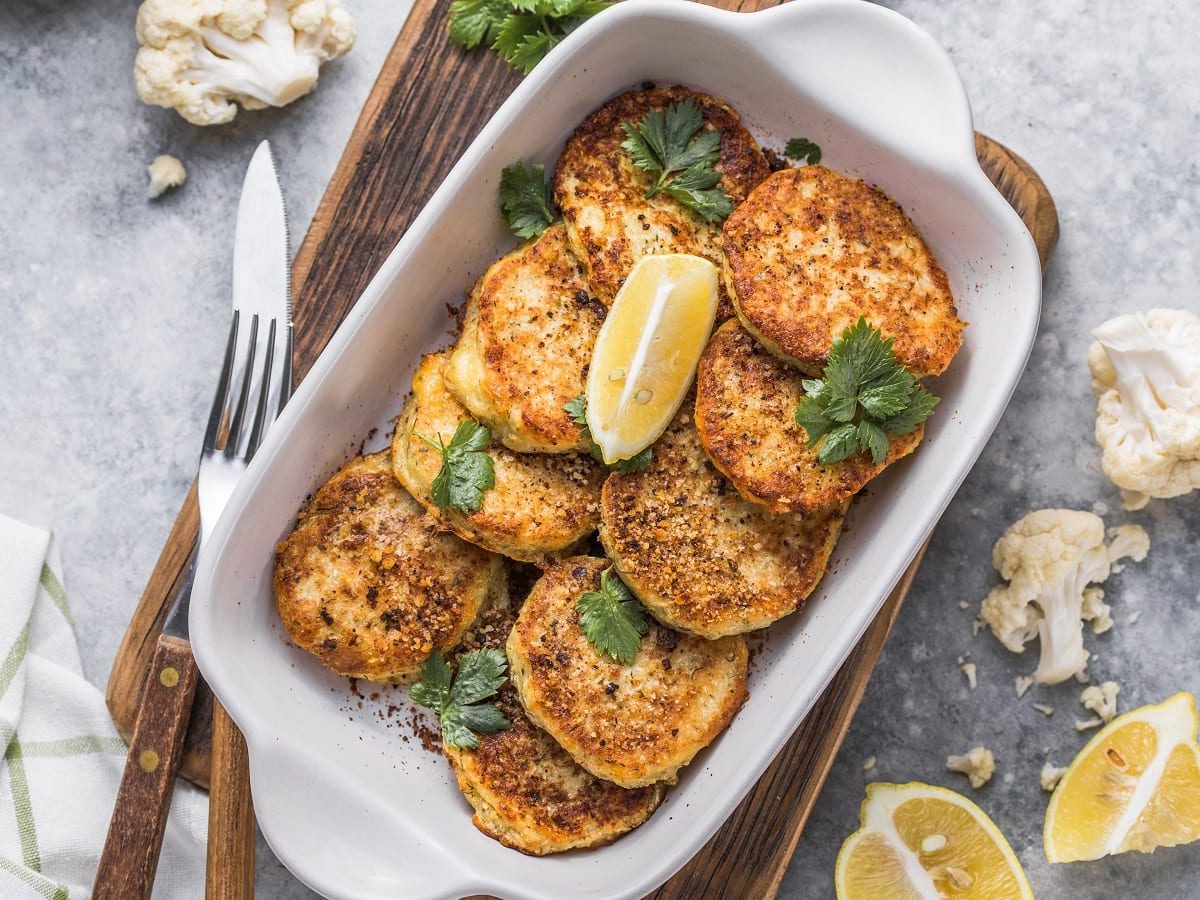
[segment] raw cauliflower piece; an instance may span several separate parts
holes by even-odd
[[[158,155],[147,168],[149,176],[148,198],[155,199],[169,189],[181,186],[186,181],[187,175],[185,167],[179,159],[170,155]]]
[[[1052,509],[1032,512],[1010,527],[993,548],[993,565],[1010,584],[994,587],[981,604],[981,618],[1008,650],[1019,653],[1036,634],[1042,651],[1034,678],[1039,683],[1060,683],[1085,670],[1089,655],[1083,646],[1082,621],[1092,620],[1094,630],[1102,631],[1111,626],[1110,610],[1103,602],[1103,593],[1088,586],[1105,581],[1119,553],[1144,557],[1150,541],[1139,526],[1129,526],[1121,534],[1111,548],[1105,545],[1104,522],[1092,512]]]
[[[1186,494],[1200,486],[1200,316],[1182,309],[1153,309],[1147,312],[1120,316],[1107,321],[1092,332],[1097,341],[1089,350],[1088,361],[1098,399],[1095,437],[1102,450],[1102,469],[1110,480],[1122,490],[1127,510],[1142,508],[1150,498],[1169,498]]]
[[[969,750],[965,755],[948,756],[946,766],[948,770],[967,775],[971,787],[975,789],[982,788],[992,777],[995,771],[995,761],[993,753],[984,747],[978,746]]]
[[[1043,791],[1052,792],[1067,770],[1067,767],[1058,767],[1047,761],[1044,765],[1040,773],[1040,786]]]
[[[1096,714],[1103,723],[1110,722],[1116,714],[1117,708],[1117,696],[1120,691],[1119,685],[1111,681],[1107,681],[1098,686],[1093,685],[1086,688],[1081,692],[1080,701],[1084,707]]]
[[[140,45],[135,64],[135,83],[139,97],[146,103],[175,109],[188,121],[198,125],[219,124],[233,120],[239,104],[248,109],[283,106],[310,92],[316,85],[320,65],[345,54],[353,45],[357,33],[353,22],[338,0],[144,0],[137,14],[136,33]]]

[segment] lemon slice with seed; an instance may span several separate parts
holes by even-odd
[[[838,855],[835,877],[838,900],[1033,900],[1034,896],[1022,868],[1006,839],[987,815],[975,803],[948,789],[915,782],[904,784],[875,783],[867,786],[867,795],[860,811],[860,828],[845,841]]]
[[[1155,849],[1200,840],[1200,748],[1196,743],[1197,717],[1195,698],[1183,692],[1160,704],[1141,707],[1116,718],[1094,736],[1070,764],[1053,795],[1045,818],[1044,845],[1047,858],[1052,863],[1095,859],[1130,851],[1151,852]]]
[[[687,393],[714,322],[718,300],[718,272],[710,261],[686,253],[645,256],[634,265],[617,296],[598,335],[589,369],[586,391],[588,427],[607,464],[630,458],[651,444],[667,428]]]

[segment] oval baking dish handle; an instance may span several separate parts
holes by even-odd
[[[930,35],[900,14],[861,0],[796,0],[761,12],[742,14],[756,44],[769,49],[769,56],[824,108],[843,110],[847,124],[925,164],[941,169],[975,165],[973,126],[968,98],[949,56]]]
[[[293,874],[326,897],[362,900],[392,900],[397,897],[465,896],[474,893],[472,875],[463,858],[451,853],[437,841],[411,827],[405,818],[389,813],[401,799],[385,789],[367,795],[354,780],[329,771],[330,758],[286,748],[268,738],[250,743],[251,793],[260,828],[275,853]],[[357,827],[347,834],[344,824],[333,836],[330,812],[358,807]],[[320,766],[327,770],[318,778],[312,773]],[[396,879],[396,871],[404,873],[401,881]],[[403,860],[399,871],[394,862]]]

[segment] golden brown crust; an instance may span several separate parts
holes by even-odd
[[[598,653],[581,630],[576,603],[583,592],[597,589],[608,560],[574,556],[548,566],[523,606],[507,645],[511,676],[529,719],[547,731],[582,766],[597,776],[630,788],[676,779],[678,770],[720,734],[746,699],[747,646],[740,636],[710,641],[652,625],[632,665],[626,666]]]
[[[897,359],[918,377],[943,373],[960,347],[963,322],[959,319],[947,277],[912,223],[896,204],[879,190],[818,165],[777,171],[760,184],[724,224],[725,280],[744,326],[771,352],[809,374],[821,372],[833,340],[862,316],[893,340]]]
[[[693,253],[721,265],[721,226],[706,223],[665,194],[646,199],[650,176],[635,167],[621,145],[626,136],[621,126],[624,121],[638,123],[651,108],[660,110],[691,97],[704,115],[706,129],[722,131],[721,158],[716,167],[722,174],[720,185],[737,205],[770,171],[763,153],[734,110],[717,98],[680,86],[631,91],[610,100],[585,120],[571,137],[559,159],[555,173],[554,198],[563,214],[573,248],[585,265],[593,292],[607,305],[611,305],[632,265],[643,256],[666,253]],[[732,307],[723,287],[718,318],[732,316]]]
[[[521,455],[494,444],[489,450],[495,469],[495,487],[485,492],[480,509],[472,514],[439,508],[432,500],[431,485],[441,466],[441,454],[414,435],[449,441],[460,421],[470,416],[447,389],[444,378],[448,355],[444,352],[425,356],[413,379],[413,391],[397,423],[392,450],[393,469],[397,478],[433,516],[466,540],[515,559],[536,562],[569,548],[596,529],[599,517],[599,492],[604,476],[603,467],[584,454]]]
[[[356,458],[336,473],[300,511],[295,531],[277,547],[273,586],[278,612],[291,639],[337,673],[377,681],[406,680],[417,674],[431,651],[451,649],[476,616],[487,595],[503,591],[506,577],[502,559],[442,531],[394,479],[387,452]]]
[[[651,466],[640,473],[609,475],[602,496],[601,542],[624,580],[656,618],[678,629],[711,638],[757,630],[794,611],[810,594],[823,575],[840,532],[846,504],[835,504],[810,514],[773,514],[763,506],[745,501],[712,465],[701,447],[688,403],[654,446]]]
[[[584,270],[569,248],[563,224],[552,225],[541,236],[495,262],[480,279],[469,297],[463,320],[463,328],[446,373],[448,387],[476,418],[493,429],[493,436],[512,450],[523,453],[561,453],[588,449],[580,429],[562,407],[584,392],[586,373],[596,339],[605,316],[605,307],[589,295]]]
[[[503,685],[495,701],[510,721],[510,729],[480,737],[480,746],[474,750],[443,747],[462,791],[475,810],[473,821],[477,828],[507,846],[535,856],[606,844],[644,822],[658,806],[665,791],[660,784],[630,790],[600,779],[583,769],[545,732],[533,725],[525,714],[511,680]],[[516,610],[506,605],[485,609],[459,653],[489,647],[503,650],[516,616]]]
[[[848,499],[891,464],[915,450],[923,437],[924,425],[906,435],[892,437],[885,461],[874,465],[869,454],[861,452],[840,463],[828,467],[817,462],[817,449],[807,447],[807,432],[795,422],[794,413],[804,393],[802,373],[761,349],[737,321],[728,321],[718,328],[701,358],[697,374],[695,421],[701,444],[713,464],[734,484],[745,499],[765,505],[774,512],[813,512]]]

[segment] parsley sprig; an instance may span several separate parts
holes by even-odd
[[[525,163],[519,162],[503,168],[499,188],[499,199],[502,212],[509,227],[517,236],[527,239],[539,236],[554,220],[551,193],[545,174],[545,166],[540,163],[530,164],[527,169]]]
[[[439,508],[449,508],[466,513],[476,512],[482,504],[484,492],[495,485],[494,462],[486,451],[491,441],[491,431],[470,418],[460,421],[450,442],[446,444],[438,434],[436,442],[413,431],[413,435],[441,454],[441,466],[431,485],[432,498]]]
[[[587,441],[590,454],[599,462],[604,463],[602,451],[592,437],[586,416],[586,396],[581,394],[564,405],[564,409],[580,429],[582,434]],[[650,466],[652,458],[652,446],[648,446],[632,457],[617,461],[609,466],[618,473],[625,474],[644,470]]]
[[[833,465],[860,451],[869,452],[875,465],[883,462],[889,449],[890,437],[910,433],[931,414],[938,401],[895,358],[892,341],[861,318],[833,343],[822,378],[802,381],[806,393],[795,413],[795,421],[806,430],[810,448],[820,443],[818,461],[824,465]]]
[[[643,607],[610,565],[601,573],[600,591],[588,591],[581,594],[576,606],[580,614],[579,624],[589,642],[600,652],[627,666],[633,663],[642,639],[649,629]]]
[[[465,49],[472,49],[482,44],[498,52],[512,68],[528,74],[554,46],[585,21],[610,5],[602,0],[453,0],[449,12],[449,34],[452,41]]]
[[[820,146],[806,138],[792,138],[787,142],[784,152],[785,156],[796,161],[811,165],[816,165],[821,161],[822,155]]]
[[[411,686],[410,695],[415,702],[436,712],[439,717],[444,743],[459,748],[474,749],[479,746],[478,734],[489,734],[508,729],[511,723],[495,704],[482,702],[497,693],[506,679],[507,659],[500,649],[490,648],[466,653],[454,674],[441,653],[435,651],[423,666],[420,681]]]
[[[733,202],[719,185],[721,175],[714,167],[721,157],[721,131],[704,129],[703,115],[692,99],[670,105],[665,111],[649,110],[637,126],[628,121],[621,123],[627,137],[621,146],[631,157],[635,166],[649,174],[653,180],[645,196],[649,198],[663,191],[709,223],[718,223],[728,217],[734,208]]]

